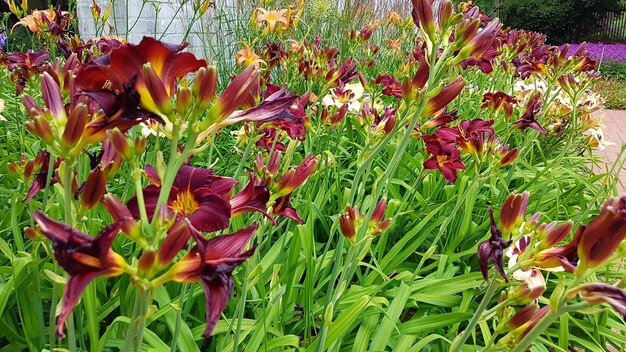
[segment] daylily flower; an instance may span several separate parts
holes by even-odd
[[[234,195],[230,201],[231,209],[231,216],[234,217],[247,212],[259,212],[263,214],[276,225],[278,223],[267,212],[267,205],[270,199],[270,194],[264,180],[258,178],[253,174],[249,172],[249,181],[238,193]]]
[[[461,93],[465,86],[465,81],[460,77],[454,81],[449,84],[445,87],[437,94],[433,97],[429,99],[423,112],[421,116],[429,116],[445,108]]]
[[[63,326],[87,285],[98,276],[116,276],[121,274],[127,269],[127,265],[120,255],[111,250],[111,244],[119,230],[119,225],[115,224],[106,227],[95,237],[87,235],[72,227],[49,218],[41,211],[37,211],[33,215],[38,231],[51,241],[56,259],[60,266],[70,275],[65,288],[60,313],[57,324],[57,335],[63,337]]]
[[[325,106],[334,106],[340,109],[344,104],[348,106],[348,110],[354,112],[359,112],[361,109],[361,103],[360,99],[362,98],[364,91],[364,87],[358,83],[344,85],[341,81],[339,87],[330,90],[330,94],[326,95],[322,100],[322,104]]]
[[[333,62],[333,66],[327,73],[325,77],[328,84],[332,87],[338,87],[341,83],[345,82],[349,82],[353,80],[358,74],[356,70],[357,63],[353,58],[348,58],[340,65],[338,69],[334,69],[334,61],[330,60],[328,61]]]
[[[23,95],[23,102],[31,118],[26,123],[26,128],[32,133],[39,137],[53,148],[59,149],[57,153],[63,156],[67,155],[76,156],[88,145],[105,140],[107,131],[116,127],[124,131],[141,122],[145,115],[137,114],[120,116],[120,111],[112,112],[103,111],[108,116],[103,116],[103,112],[90,110],[86,97],[80,97],[74,100],[69,104],[64,104],[62,92],[57,82],[45,71],[41,78],[42,93],[45,106],[41,107],[28,95]],[[122,107],[108,106],[114,110],[118,108],[123,111]],[[52,125],[58,133],[52,134]]]
[[[481,106],[483,109],[488,107],[492,109],[497,111],[501,109],[504,110],[506,118],[510,118],[513,113],[514,106],[517,102],[517,100],[511,96],[503,92],[499,91],[494,93],[485,93],[483,97],[483,103]]]
[[[50,153],[45,150],[41,150],[37,155],[35,159],[27,161],[25,155],[22,155],[19,163],[8,164],[8,170],[21,178],[24,183],[29,182],[32,176],[34,176],[26,196],[22,201],[25,202],[33,197],[45,188],[50,164]],[[53,166],[54,167],[52,177],[49,184],[50,186],[60,181],[57,171],[61,161],[58,157]]]
[[[532,265],[545,270],[556,271],[566,270],[564,271],[574,272],[579,261],[579,256],[578,249],[582,233],[585,231],[586,226],[581,224],[570,242],[564,246],[544,249],[532,257]]]
[[[249,45],[247,45],[235,54],[235,58],[238,66],[242,66],[246,67],[252,65],[259,69],[260,69],[262,64],[264,66],[268,64],[262,59],[251,49]]]
[[[581,261],[579,268],[583,273],[585,269],[598,267],[605,263],[610,259],[617,248],[626,237],[626,196],[621,198],[608,200],[601,209],[600,214],[589,223],[580,236],[580,241],[578,247],[578,255]]]
[[[71,13],[64,11],[49,9],[45,10],[35,10],[29,15],[23,17],[14,25],[12,29],[19,25],[26,27],[32,32],[35,33],[50,32],[53,36],[57,36],[63,33],[67,27],[69,22],[71,19]]]
[[[536,269],[531,269],[528,274],[514,290],[511,297],[513,301],[517,304],[525,304],[536,300],[543,295],[546,289],[546,282],[544,277],[540,270]]]
[[[523,130],[527,128],[532,128],[538,131],[543,135],[547,135],[547,133],[543,127],[539,124],[535,118],[536,114],[541,112],[542,103],[540,100],[541,94],[537,93],[528,101],[526,109],[524,113],[519,120],[512,124],[518,129]]]
[[[395,77],[388,75],[380,75],[376,78],[375,83],[383,86],[384,88],[382,92],[384,95],[393,96],[400,99],[402,98],[402,86]]]
[[[520,310],[512,317],[508,320],[507,325],[512,331],[498,341],[498,345],[514,346],[534,328],[537,324],[550,310],[550,306],[547,305],[540,308],[535,304],[525,307]]]
[[[421,129],[428,129],[440,127],[458,119],[458,110],[447,111],[445,108],[439,115],[429,120],[422,124]]]
[[[180,169],[174,181],[167,203],[169,209],[176,211],[178,218],[186,218],[197,230],[205,232],[212,232],[228,228],[231,214],[230,200],[232,188],[238,183],[234,179],[216,176],[212,169],[206,169],[183,165]],[[159,195],[161,191],[161,180],[156,169],[149,164],[145,169],[145,173],[152,182],[152,184],[143,189],[144,201],[150,222],[155,213]],[[135,219],[140,219],[140,214],[136,196],[129,200],[127,206]]]
[[[1,61],[7,65],[8,70],[12,72],[12,79],[16,81],[16,94],[19,95],[25,87],[30,77],[31,77],[44,71],[44,62],[50,58],[50,54],[45,51],[34,52],[29,49],[25,53],[17,52],[3,56]]]
[[[113,102],[125,99],[119,96],[129,91],[136,91],[138,96],[133,98],[133,102],[143,109],[159,115],[166,125],[171,128],[168,116],[171,112],[172,108],[171,100],[176,90],[176,80],[183,77],[189,73],[197,71],[206,65],[205,60],[198,60],[192,53],[180,53],[189,44],[176,45],[164,43],[149,37],[144,37],[138,45],[126,44],[114,49],[110,53],[95,60],[92,64],[84,65],[78,72],[76,78],[76,84],[90,97],[96,101],[103,107],[108,106]]]
[[[426,143],[426,150],[430,153],[430,157],[423,164],[425,169],[432,170],[439,170],[447,181],[452,183],[456,181],[457,177],[457,170],[464,170],[465,166],[460,159],[460,151],[456,149],[455,144],[429,135],[424,135],[424,139]]]
[[[519,226],[525,218],[529,195],[528,191],[521,194],[514,193],[508,196],[504,202],[501,209],[499,218],[500,222],[500,227],[505,238],[510,238],[512,233],[516,226]]]
[[[577,293],[585,301],[596,304],[607,303],[611,305],[618,313],[625,317],[626,317],[626,292],[618,287],[603,283],[587,283],[589,284],[584,284],[574,289],[571,294]]]
[[[289,19],[284,15],[287,13],[287,9],[277,10],[266,10],[262,8],[258,8],[257,11],[256,22],[258,27],[262,27],[265,24],[266,27],[263,32],[265,34],[273,33],[278,30],[284,30],[288,28],[289,24]]]
[[[354,245],[356,234],[360,226],[367,225],[366,235],[370,238],[374,238],[378,236],[390,226],[392,222],[392,218],[384,219],[385,212],[387,204],[387,200],[383,197],[376,205],[371,216],[370,220],[367,224],[363,224],[365,214],[360,213],[357,207],[346,206],[346,211],[339,215],[340,228],[342,235],[348,239]]]
[[[217,236],[208,240],[203,237],[197,239],[200,243],[170,269],[167,273],[163,275],[164,281],[173,280],[179,282],[200,282],[204,288],[206,304],[206,325],[203,335],[206,338],[210,337],[215,326],[221,314],[225,309],[231,294],[234,284],[232,273],[236,268],[254,253],[255,246],[248,250],[243,250],[257,229],[257,223],[231,234]]]
[[[503,258],[504,250],[510,245],[512,241],[507,241],[502,238],[502,234],[495,221],[493,215],[493,211],[491,207],[489,208],[490,220],[490,228],[491,236],[489,239],[482,242],[478,245],[478,255],[479,265],[483,276],[486,281],[489,281],[488,274],[488,262],[491,261],[496,269],[504,279],[508,281],[508,278],[503,267]]]

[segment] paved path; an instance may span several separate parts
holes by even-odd
[[[607,166],[610,168],[616,163],[623,144],[626,144],[626,110],[604,110],[605,117],[602,123],[607,126],[604,131],[604,136],[606,140],[615,144],[606,147],[606,149],[602,151],[598,151],[599,155],[605,156],[607,160]],[[623,168],[619,174],[621,185],[618,184],[618,189],[620,193],[620,197],[626,195],[626,169]],[[626,151],[622,157],[622,158],[626,157]]]

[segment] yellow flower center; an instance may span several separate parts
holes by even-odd
[[[439,155],[436,157],[437,161],[437,162],[440,167],[444,167],[444,163],[446,162],[447,158],[447,156],[445,155]]]
[[[171,209],[176,211],[184,216],[187,216],[191,214],[195,211],[200,207],[199,203],[196,201],[191,192],[185,191],[177,194],[176,200],[169,205]]]

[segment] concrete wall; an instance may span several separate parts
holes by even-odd
[[[174,0],[170,1],[164,0],[114,0],[108,22],[115,28],[115,34],[133,43],[138,43],[144,35],[155,37],[167,42],[176,43],[182,42],[193,14],[192,1]],[[96,31],[90,8],[92,4],[92,0],[78,0],[77,15],[79,19],[79,30],[83,39],[90,39],[96,35]],[[197,21],[186,40],[190,43],[190,49],[195,52],[201,51],[205,28],[202,28],[202,21]],[[110,3],[109,0],[95,0],[101,8],[103,14]],[[110,30],[106,27],[101,35],[108,35]]]

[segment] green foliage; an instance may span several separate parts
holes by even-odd
[[[529,213],[541,212],[546,220],[587,222],[607,197],[616,194],[614,170],[596,173],[604,165],[583,146],[581,136],[566,128],[563,135],[540,136],[535,130],[520,131],[510,128],[510,120],[480,108],[484,91],[511,91],[512,80],[499,71],[489,76],[472,69],[463,71],[454,69],[447,73],[452,79],[462,75],[471,86],[449,108],[458,109],[461,119],[494,118],[497,137],[522,151],[516,162],[506,168],[490,170],[470,161],[456,183],[449,183],[437,172],[423,170],[425,155],[421,141],[411,140],[394,173],[389,173],[389,164],[402,140],[394,135],[365,168],[363,154],[377,145],[367,138],[367,129],[354,128],[355,115],[330,128],[315,114],[310,114],[312,129],[303,143],[297,143],[286,159],[285,170],[308,154],[319,155],[324,165],[293,195],[292,203],[306,222],[301,225],[283,218],[276,227],[256,213],[234,221],[232,228],[240,228],[251,220],[262,222],[254,240],[257,252],[236,271],[233,295],[210,340],[203,339],[205,300],[201,286],[193,282],[182,286],[173,282],[157,289],[148,311],[144,351],[168,351],[174,343],[183,351],[447,351],[468,324],[487,290],[476,260],[476,244],[489,236],[488,207],[498,208],[512,191],[531,191]],[[66,279],[55,263],[50,244],[23,237],[23,227],[34,226],[30,214],[39,208],[60,219],[64,203],[58,186],[28,202],[21,201],[29,186],[7,171],[8,164],[19,160],[22,153],[32,159],[43,144],[23,127],[28,117],[5,70],[0,71],[0,97],[6,101],[6,123],[0,123],[0,208],[0,221],[0,345],[12,350],[66,349],[67,342],[54,340],[55,303]],[[114,279],[98,278],[89,287],[73,316],[79,349],[99,352],[122,350],[133,310],[134,285],[128,275]],[[560,327],[550,327],[536,344],[535,350],[577,349],[603,352],[607,345],[624,346],[626,326],[613,310],[591,314],[573,313],[563,316]],[[372,209],[372,193],[384,194],[390,199],[387,215],[393,216],[393,226],[358,252],[340,235],[338,219],[353,191],[361,209]],[[224,130],[209,147],[192,158],[193,165],[214,167],[220,175],[234,175],[242,185],[247,181],[243,171],[251,169],[257,150],[252,140],[237,146],[230,130]],[[214,18],[221,30],[205,48],[205,56],[216,59],[223,85],[229,82],[239,44],[230,38],[251,42],[258,36],[248,25],[248,20],[220,11]],[[300,41],[323,33],[323,45],[339,47],[340,59],[365,56],[360,47],[348,42],[343,31],[358,25],[329,16],[313,19],[292,35]],[[300,94],[313,90],[321,99],[328,89],[305,81],[295,70],[279,66],[272,72],[273,82]],[[404,62],[403,56],[388,56],[382,49],[371,68],[359,62],[359,71],[371,79],[381,72],[395,72]],[[106,190],[126,201],[134,192],[130,169],[127,164]],[[483,350],[493,335],[488,320],[481,320],[462,350]],[[111,222],[109,214],[99,205],[80,219],[80,226],[89,233]],[[151,136],[142,160],[155,165],[167,141]],[[135,256],[142,249],[120,235],[112,248],[126,257]],[[620,261],[609,267],[598,280],[614,281],[625,275]],[[386,37],[409,35],[390,29],[377,31],[371,41],[384,48]],[[25,91],[41,102],[41,90],[35,78]],[[79,178],[84,178],[90,168],[86,156],[77,168]],[[545,298],[557,288],[558,277],[550,274]],[[626,103],[626,85],[616,79],[610,91],[621,92]],[[142,134],[138,126],[128,133],[134,137]],[[521,116],[524,106],[517,106],[514,117]],[[414,43],[408,42],[402,50],[413,50]],[[497,303],[497,296],[487,302],[491,308]],[[396,102],[388,97],[381,97],[385,104]],[[363,170],[362,179],[354,177]]]
[[[503,0],[500,13],[504,24],[513,28],[531,30],[545,34],[550,42],[557,44],[582,40],[581,36],[584,36],[595,23],[596,19],[591,14],[598,12],[612,11],[620,9],[620,3],[616,0],[528,0],[524,1],[510,0]]]
[[[606,78],[608,79],[603,79],[597,83],[595,89],[600,92],[602,92],[602,95],[605,100],[605,106],[609,109],[626,110],[626,81],[620,78]]]
[[[606,63],[602,63],[598,69],[598,70],[604,78],[615,78],[621,80],[626,80],[626,63],[612,63],[608,62]]]

